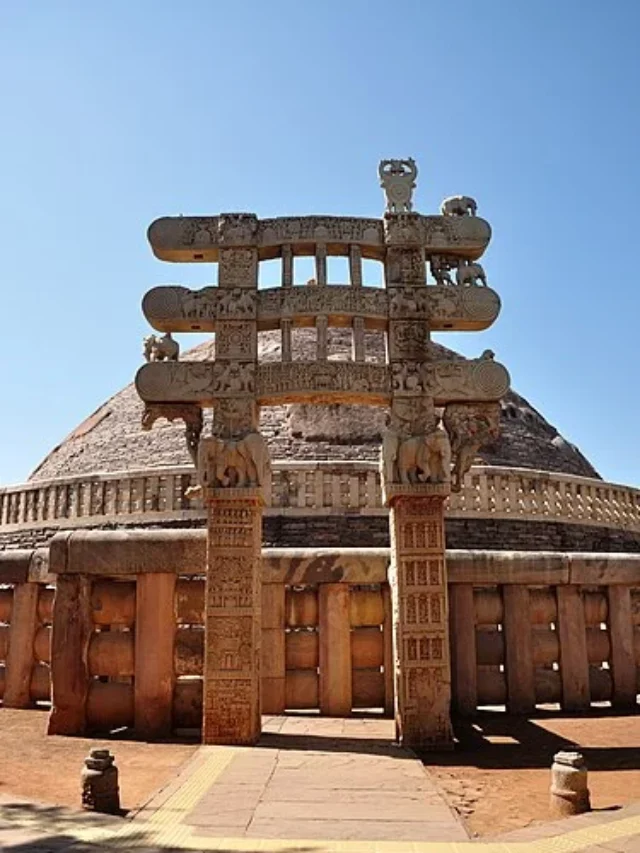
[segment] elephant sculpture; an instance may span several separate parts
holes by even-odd
[[[383,437],[382,452],[383,475],[387,484],[399,483],[403,484],[436,483],[450,482],[451,450],[447,433],[441,425],[432,432],[403,439],[389,429]]]
[[[441,214],[444,216],[463,216],[468,215],[475,216],[477,211],[477,203],[473,198],[462,195],[446,198],[441,205]]]
[[[458,286],[470,285],[474,285],[479,281],[482,285],[487,286],[486,275],[482,266],[477,262],[461,261],[456,270],[456,282]]]
[[[268,487],[270,478],[269,473],[270,469],[267,449],[263,437],[258,433],[250,433],[243,438],[235,440],[216,438],[201,442],[199,450],[199,468],[203,473],[204,484],[214,488],[238,488],[264,486]]]
[[[144,357],[147,362],[160,361],[177,361],[179,357],[180,349],[178,342],[173,339],[170,333],[166,333],[161,338],[153,334],[144,338],[143,345],[143,353]]]

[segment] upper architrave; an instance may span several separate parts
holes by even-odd
[[[314,255],[317,243],[325,244],[327,256],[348,255],[350,246],[359,246],[363,258],[383,261],[389,237],[385,238],[384,220],[364,218],[324,216],[286,217],[259,220],[252,215],[232,213],[209,217],[163,217],[154,221],[148,229],[148,239],[155,256],[161,260],[175,262],[218,262],[221,248],[257,247],[260,261],[280,257],[282,246],[290,246],[296,255]],[[483,254],[491,238],[491,228],[484,219],[474,216],[449,216],[412,214],[412,234],[426,251],[475,260]]]
[[[327,316],[329,326],[351,326],[355,317],[362,317],[365,328],[387,330],[389,317],[428,321],[431,331],[478,331],[488,328],[499,315],[500,299],[496,292],[486,287],[430,286],[414,287],[395,287],[391,290],[347,285],[309,286],[302,287],[279,287],[262,290],[257,293],[226,290],[210,287],[194,290],[179,286],[161,286],[148,291],[143,300],[143,311],[147,320],[156,330],[164,332],[215,331],[217,322],[222,319],[246,320],[256,318],[259,331],[278,330],[282,318],[290,319],[296,327],[313,327],[319,314]]]

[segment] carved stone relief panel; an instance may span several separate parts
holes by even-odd
[[[388,400],[389,390],[389,379],[386,365],[356,363],[343,361],[314,362],[264,363],[258,366],[256,393],[261,405],[276,404],[280,402],[359,402],[368,398],[370,402],[382,404]]]
[[[426,267],[424,250],[420,246],[415,247],[390,247],[387,251],[385,263],[385,279],[387,286],[422,285],[426,284]]]
[[[234,249],[220,249],[218,279],[220,288],[241,288],[245,287],[252,288],[257,288],[258,266],[258,255],[257,250],[249,248],[238,248]]]
[[[221,359],[252,360],[257,357],[257,332],[256,323],[252,321],[235,321],[230,320],[218,324],[216,336],[216,358]]]
[[[410,359],[422,360],[428,358],[430,339],[429,326],[425,321],[417,320],[393,320],[389,322],[388,341],[388,356],[391,361]]]

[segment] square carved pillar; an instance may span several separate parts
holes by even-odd
[[[393,613],[396,690],[396,721],[398,737],[404,745],[421,749],[451,747],[452,731],[450,720],[451,686],[444,523],[444,504],[450,490],[450,452],[447,438],[438,429],[433,394],[424,376],[432,357],[427,302],[426,269],[419,217],[411,213],[385,215],[386,256],[385,261],[385,280],[389,298],[387,352],[391,381],[391,410],[388,428],[383,437],[383,490],[390,509],[391,541],[391,564],[390,581]]]
[[[201,440],[198,451],[198,470],[208,517],[207,572],[205,588],[205,636],[203,730],[203,743],[248,745],[256,742],[260,735],[261,568],[261,540],[263,489],[269,491],[270,471],[266,446],[258,430],[258,408],[255,398],[255,373],[257,354],[256,308],[258,275],[258,252],[250,243],[257,220],[251,215],[230,215],[224,217],[224,242],[232,244],[244,235],[245,245],[221,249],[219,261],[219,287],[221,297],[218,303],[216,327],[216,362],[223,366],[214,408],[212,436]]]
[[[447,588],[445,557],[444,512],[445,495],[418,497],[396,495],[390,501],[391,545],[391,584],[395,635],[396,695],[396,721],[398,736],[403,745],[420,749],[439,749],[452,747],[452,729],[450,721],[451,682],[449,650]]]
[[[207,744],[225,744],[248,745],[255,744],[261,734],[260,701],[261,600],[261,541],[262,499],[257,489],[252,496],[225,498],[222,494],[207,498],[208,520],[207,572],[205,588],[205,644],[203,722],[203,742]]]

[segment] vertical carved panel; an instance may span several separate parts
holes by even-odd
[[[261,544],[261,507],[259,499],[227,500],[217,498],[209,502],[208,528],[207,573],[205,589],[205,612],[206,638],[204,670],[203,742],[211,744],[254,744],[260,736]]]
[[[451,743],[450,706],[451,684],[449,649],[443,506],[444,499],[438,496],[419,498],[399,496],[393,499],[391,507],[392,561],[391,575],[396,641],[397,725],[403,744],[420,748],[440,748]]]

